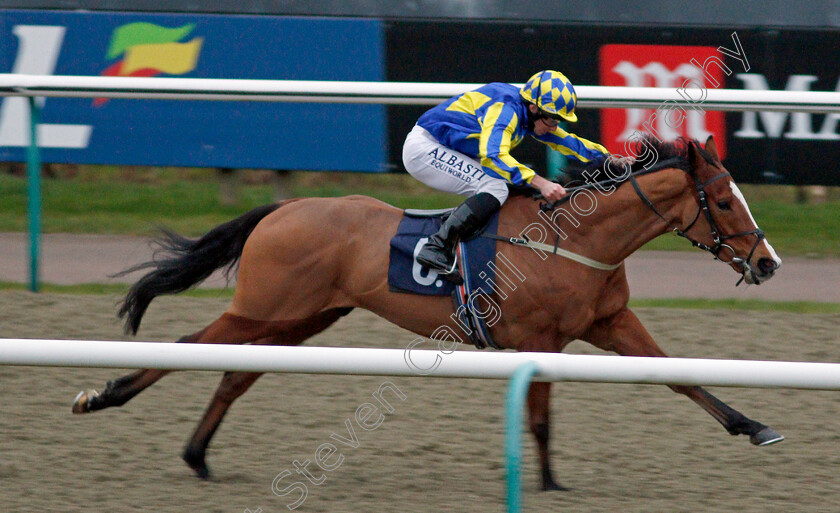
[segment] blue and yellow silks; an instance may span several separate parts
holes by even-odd
[[[417,124],[428,131],[443,145],[478,160],[481,164],[485,173],[493,177],[503,179],[513,184],[530,183],[536,173],[512,157],[509,151],[521,143],[525,136],[529,135],[564,155],[585,162],[603,158],[610,153],[601,145],[584,139],[559,128],[542,136],[538,136],[528,128],[528,105],[520,96],[520,89],[508,83],[491,83],[474,90],[452,98],[429,110],[420,117]]]

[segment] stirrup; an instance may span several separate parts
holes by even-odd
[[[446,275],[457,273],[457,266],[458,262],[457,253],[456,255],[453,251],[453,261],[452,266],[448,269],[444,269],[438,270],[439,274]]]
[[[438,271],[438,276],[442,279],[448,281],[456,286],[465,284],[463,278],[457,270],[453,272],[448,274],[443,274]]]
[[[457,254],[453,254],[453,264],[449,269],[428,265],[418,260],[417,261],[420,265],[438,274],[439,277],[458,285],[464,284],[463,279],[458,271],[458,261]]]
[[[437,271],[439,276],[445,280],[449,281],[456,285],[462,285],[464,282],[463,278],[458,270],[458,264],[457,255],[455,255],[452,267],[447,270]]]

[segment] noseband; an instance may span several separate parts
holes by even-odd
[[[708,206],[705,189],[708,185],[724,177],[731,175],[725,171],[700,184],[694,180],[699,198],[699,209],[694,219],[685,229],[681,229],[663,216],[641,189],[635,177],[631,174],[629,179],[639,197],[656,215],[670,226],[676,234],[690,241],[693,246],[709,252],[718,260],[728,264],[739,264],[744,272],[748,271],[750,267],[748,263],[752,257],[758,245],[765,237],[764,232],[758,228],[754,230],[733,234],[720,234],[718,226]],[[710,232],[715,246],[709,246],[690,237],[686,234],[695,224],[700,217],[700,213],[704,214],[710,226]],[[756,235],[756,241],[752,247],[749,254],[745,259],[737,256],[734,248],[723,242],[730,239],[751,235]],[[728,260],[721,257],[721,251],[726,250],[731,254]]]

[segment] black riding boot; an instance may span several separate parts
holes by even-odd
[[[469,198],[453,210],[451,214],[443,223],[438,232],[430,237],[428,242],[421,248],[416,257],[417,262],[439,273],[441,277],[459,285],[463,282],[455,266],[456,262],[454,251],[456,244],[462,239],[472,234],[484,225],[492,214],[499,209],[500,203],[494,196],[488,193],[480,193]]]

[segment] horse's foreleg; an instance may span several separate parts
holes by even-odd
[[[114,406],[121,406],[172,371],[167,370],[145,369],[136,371],[127,375],[108,382],[101,393],[91,389],[81,391],[75,398],[71,411],[76,414],[88,413]],[[180,343],[189,343],[196,342],[206,330],[202,330],[194,334],[183,337],[176,342]]]
[[[569,490],[558,484],[553,478],[550,466],[549,439],[550,435],[550,382],[532,382],[528,392],[527,402],[529,414],[529,423],[530,429],[536,440],[541,472],[541,490]]]
[[[748,435],[752,444],[760,446],[768,445],[785,440],[784,436],[767,426],[748,418],[721,401],[701,387],[697,386],[671,386],[672,390],[686,395],[710,414],[732,435]]]
[[[656,343],[632,311],[626,308],[609,319],[597,322],[583,338],[597,347],[626,356],[667,357],[665,353]],[[669,386],[673,391],[686,395],[699,405],[714,418],[732,435],[749,435],[751,443],[758,445],[767,445],[784,440],[783,436],[771,428],[750,419],[727,405],[699,386]]]

